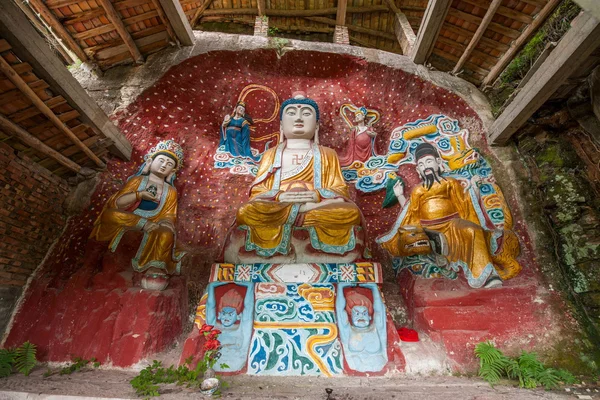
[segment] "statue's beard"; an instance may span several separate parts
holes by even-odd
[[[441,183],[440,179],[444,179],[441,177],[442,171],[439,167],[437,172],[432,168],[427,168],[421,173],[419,170],[419,174],[423,182],[423,186],[427,188],[427,190],[431,189],[431,188],[435,182]]]

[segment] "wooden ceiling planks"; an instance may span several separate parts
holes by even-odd
[[[101,137],[89,126],[82,122],[80,113],[70,105],[64,97],[56,94],[48,83],[38,77],[31,65],[19,59],[8,42],[0,37],[0,55],[5,69],[11,72],[7,75],[0,72],[0,117],[2,121],[0,133],[2,140],[18,151],[26,152],[34,161],[39,162],[51,170],[57,170],[59,175],[66,176],[71,174],[82,166],[95,167],[95,162],[65,134],[64,128],[59,129],[47,115],[59,121],[79,140],[87,147],[87,143],[95,143],[95,148],[86,147],[86,151],[92,151],[95,157],[100,157],[106,153]],[[46,107],[46,111],[23,93],[23,89],[15,85],[24,83],[28,86],[32,95]],[[15,75],[9,79],[10,73]]]
[[[151,53],[166,47],[172,42],[178,42],[174,32],[158,0],[44,0],[36,0],[53,15],[42,17],[46,20],[55,18],[62,26],[73,41],[76,47],[80,47],[86,57],[99,65],[102,69],[106,69],[116,64],[135,61],[142,62],[144,57]],[[183,10],[193,9],[203,2],[199,1],[191,2],[187,1]],[[165,33],[157,34],[164,31],[168,34],[165,40]]]
[[[473,83],[480,85],[491,73],[517,40],[521,38],[522,34],[536,18],[542,9],[555,0],[503,0],[491,15],[491,20],[481,35],[473,39],[478,28],[481,24],[491,3],[489,0],[454,0],[451,5],[438,38],[434,46],[436,57],[431,60],[434,67],[444,71],[449,71],[453,69],[455,73],[461,73],[470,77]],[[468,48],[469,54],[465,56],[466,62],[460,59]],[[542,18],[546,19],[549,13],[543,13]],[[542,21],[536,21],[537,25]]]
[[[538,13],[544,19],[548,17],[548,4],[557,0],[503,0],[494,12],[486,29],[473,40],[474,35],[486,14],[491,0],[453,0],[434,46],[437,56],[430,61],[434,67],[446,71],[452,70],[465,51],[470,50],[463,66],[456,71],[469,75],[477,84],[481,84],[486,78],[497,73],[498,66],[506,63],[503,55],[508,54],[513,57],[515,43],[519,46],[523,34],[533,24],[538,27]],[[144,57],[167,46],[176,40],[158,0],[110,0],[121,20],[112,23],[101,3],[109,0],[35,0],[45,5],[82,50],[84,54],[105,69],[113,65],[132,61],[135,47]],[[348,0],[346,21],[352,41],[356,44],[398,53],[402,52],[397,40],[392,39],[389,35],[395,35],[395,16],[385,0]],[[265,0],[266,12],[269,17],[269,26],[284,31],[329,34],[333,32],[331,21],[336,19],[337,0]],[[195,24],[207,22],[220,22],[253,25],[258,12],[258,0],[178,0],[188,21]],[[421,24],[429,0],[392,0],[394,5],[404,13],[416,34]],[[307,10],[328,10],[320,15],[306,14]],[[118,32],[115,23],[124,25],[127,35]],[[269,10],[277,10],[276,15],[269,15]],[[123,38],[129,34],[131,41]]]

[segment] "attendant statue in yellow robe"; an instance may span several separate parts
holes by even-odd
[[[167,275],[180,274],[181,260],[185,253],[176,250],[177,191],[173,185],[176,171],[181,168],[184,156],[181,147],[171,139],[157,144],[145,157],[145,162],[134,176],[130,177],[124,186],[108,200],[96,221],[90,239],[100,242],[108,242],[109,249],[114,252],[126,231],[143,231],[143,237],[137,252],[131,262],[134,270],[146,273],[145,277],[163,278]]]
[[[225,262],[263,262],[266,257],[272,262],[350,262],[361,256],[364,232],[361,226],[362,216],[357,206],[349,200],[348,189],[343,179],[336,151],[318,144],[319,110],[317,103],[302,94],[298,94],[282,103],[280,114],[282,141],[278,147],[270,149],[264,153],[250,192],[250,201],[239,209],[236,216],[236,223],[225,247]]]
[[[431,144],[422,143],[415,150],[415,158],[417,171],[422,179],[423,185],[413,189],[408,202],[401,187],[394,188],[402,210],[391,231],[376,240],[393,256],[402,257],[408,255],[413,243],[408,243],[402,227],[414,227],[442,233],[447,243],[447,258],[452,268],[456,270],[462,269],[470,286],[476,288],[501,286],[504,280],[512,278],[520,272],[521,267],[515,259],[519,253],[519,243],[515,234],[508,229],[500,230],[488,230],[481,227],[475,205],[458,180],[450,177],[442,177],[442,160],[438,152]],[[510,212],[505,208],[505,214]]]

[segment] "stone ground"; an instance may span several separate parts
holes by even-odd
[[[436,399],[444,400],[467,399],[487,400],[506,399],[600,399],[600,394],[597,387],[575,387],[553,391],[535,390],[526,390],[500,384],[493,388],[479,379],[475,378],[444,376],[402,376],[375,378],[334,378],[330,379],[314,377],[256,377],[244,375],[224,378],[229,386],[223,390],[222,399],[318,399],[327,400],[326,388],[334,389],[328,400],[405,399]],[[137,373],[132,371],[110,370],[86,370],[68,375],[54,375],[44,378],[44,368],[36,368],[29,377],[14,375],[8,378],[0,379],[0,399],[59,399],[72,397],[79,398],[137,398],[129,382]],[[163,386],[161,400],[199,398],[199,392],[173,385]]]

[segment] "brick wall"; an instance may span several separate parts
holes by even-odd
[[[0,334],[4,332],[15,304],[28,278],[43,259],[53,241],[57,238],[63,229],[67,219],[63,203],[69,192],[69,187],[66,181],[56,176],[21,153],[16,153],[14,149],[4,143],[0,143]]]

